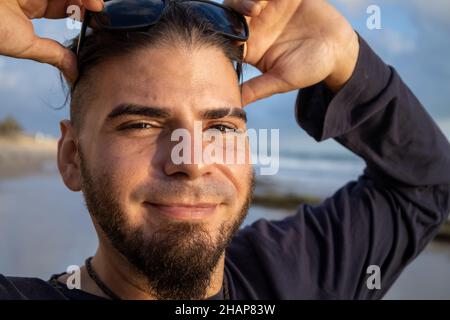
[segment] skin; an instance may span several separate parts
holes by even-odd
[[[234,69],[221,52],[213,48],[187,49],[174,42],[173,46],[138,51],[127,57],[103,62],[98,68],[99,80],[95,85],[96,97],[87,109],[83,131],[77,133],[68,119],[61,122],[61,137],[58,147],[58,166],[66,186],[73,191],[81,191],[81,181],[79,151],[81,147],[91,170],[97,175],[109,175],[131,224],[145,225],[149,233],[169,219],[167,212],[173,210],[183,213],[189,210],[186,205],[199,205],[199,201],[217,205],[212,212],[200,221],[206,225],[211,235],[217,233],[218,224],[236,214],[250,188],[249,180],[241,177],[251,175],[251,165],[207,164],[174,165],[170,157],[170,130],[181,127],[193,133],[193,120],[200,120],[199,113],[202,109],[242,107],[257,100],[279,93],[300,89],[323,81],[334,92],[339,91],[350,78],[355,68],[359,51],[357,35],[346,20],[324,0],[287,0],[253,1],[249,7],[241,0],[226,0],[226,4],[246,15],[250,30],[250,38],[246,45],[245,61],[259,69],[263,74],[243,84],[242,104]],[[52,64],[61,70],[69,82],[77,78],[75,57],[66,49],[52,40],[39,38],[34,33],[30,19],[39,17],[64,18],[67,5],[77,3],[96,12],[102,8],[102,1],[29,1],[8,0],[0,2],[0,54]],[[155,298],[143,289],[142,280],[124,258],[111,247],[100,229],[96,226],[100,244],[93,261],[94,267],[104,281],[120,296],[127,299],[150,299]],[[144,206],[147,195],[142,190],[157,179],[175,179],[198,186],[208,179],[221,184],[229,193],[229,197],[166,199],[150,199],[168,205],[173,209],[159,206],[150,208]],[[104,122],[109,112],[120,103],[135,103],[146,106],[159,106],[171,112],[171,116],[163,121],[140,116],[122,117],[109,122]],[[203,132],[219,124],[241,129],[245,129],[245,122],[235,117],[225,117],[221,119],[203,121]],[[222,282],[224,257],[222,257],[211,277],[207,297],[219,291]],[[128,121],[151,123],[153,127],[118,132],[117,127]],[[83,267],[81,280],[85,291],[104,296],[88,276]],[[125,78],[123,70],[127,70]]]

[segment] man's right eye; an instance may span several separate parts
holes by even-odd
[[[154,128],[155,127],[151,124],[147,122],[139,122],[135,123],[127,124],[122,125],[117,129],[121,131],[128,130],[142,130]]]

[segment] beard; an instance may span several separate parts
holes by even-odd
[[[206,296],[212,275],[222,255],[247,215],[254,188],[254,179],[253,175],[249,177],[250,190],[236,217],[231,221],[224,222],[218,226],[217,237],[212,237],[203,224],[187,222],[168,222],[149,235],[144,226],[131,227],[127,220],[127,213],[122,210],[116,199],[114,189],[109,176],[103,175],[97,178],[89,172],[80,150],[82,185],[83,193],[88,210],[114,248],[124,256],[127,260],[146,280],[147,291],[159,299],[202,299]]]

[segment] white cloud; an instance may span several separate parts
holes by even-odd
[[[383,30],[383,35],[382,40],[384,47],[390,54],[395,55],[402,55],[414,52],[416,49],[416,41],[404,33],[396,30],[390,29]]]

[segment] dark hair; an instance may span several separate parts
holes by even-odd
[[[228,59],[235,65],[239,82],[241,84],[243,59],[243,47],[215,32],[210,27],[208,21],[190,14],[189,7],[181,5],[175,1],[171,1],[167,6],[159,22],[145,31],[119,31],[95,30],[85,38],[83,46],[78,55],[78,67],[79,75],[77,80],[72,85],[68,84],[66,103],[70,98],[70,118],[76,129],[81,129],[81,108],[89,94],[89,89],[92,79],[91,72],[100,62],[104,62],[107,58],[122,56],[129,54],[140,48],[153,47],[176,44],[191,47],[216,47],[222,50]],[[75,53],[78,41],[78,37],[71,41],[68,46]]]

